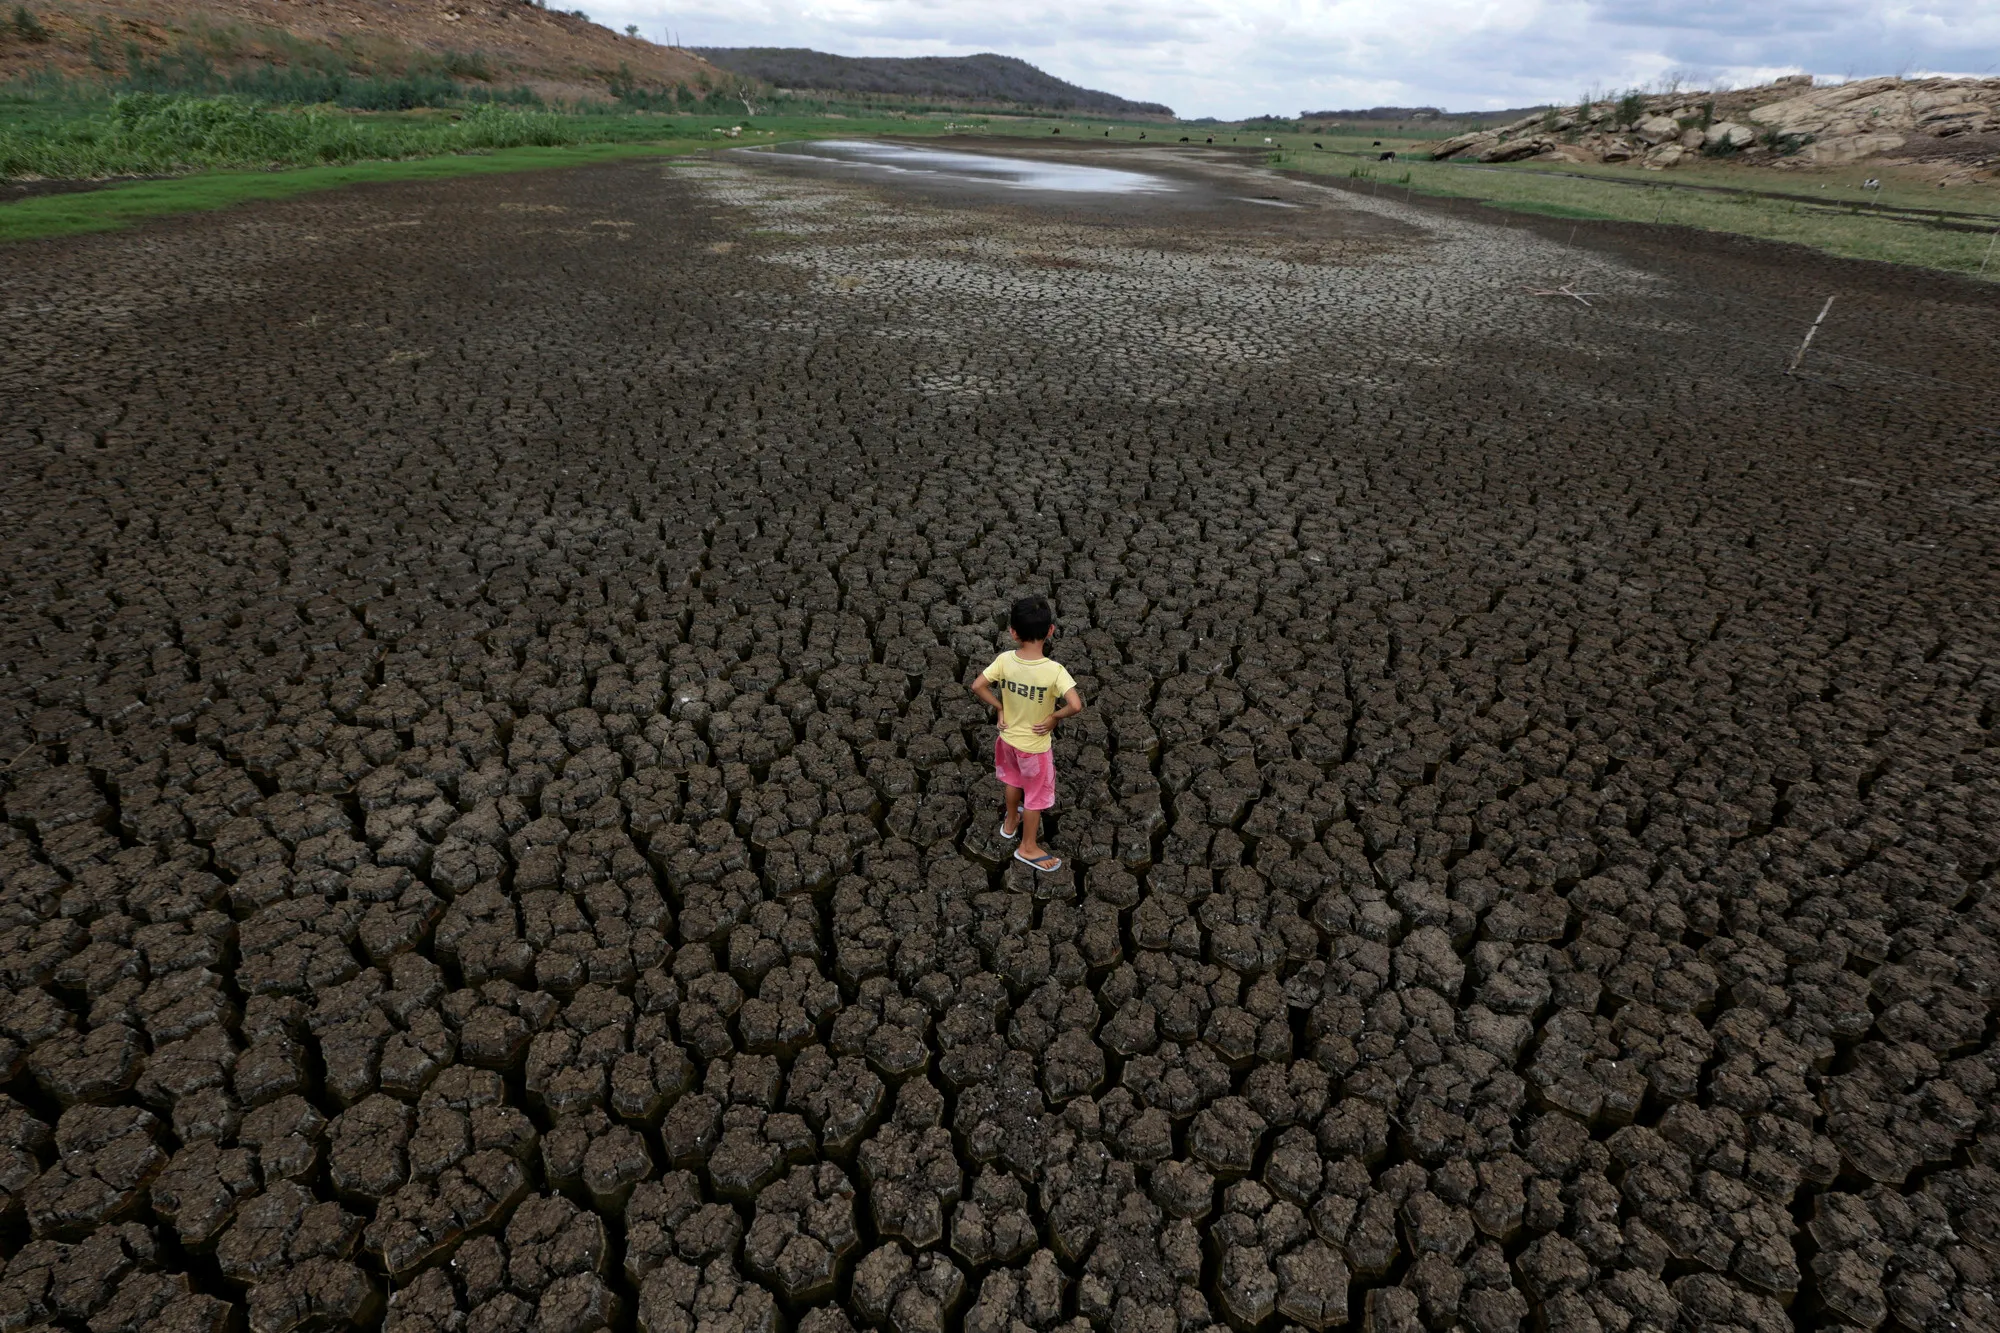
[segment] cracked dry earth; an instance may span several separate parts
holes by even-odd
[[[1298,208],[1091,209],[923,199],[723,158],[355,191],[10,252],[3,280],[0,758],[0,1328],[185,1333],[385,1327],[397,1333],[1198,1333],[1202,1330],[1993,1330],[1999,1211],[1995,475],[1990,403],[1945,384],[1885,397],[1784,378],[1708,330],[1776,340],[1804,325],[1729,315],[1753,298],[1806,319],[1835,279],[1860,317],[1821,345],[1893,364],[1946,348],[1959,384],[1995,383],[1995,303],[1962,285],[1746,248],[1702,255],[1610,230],[1584,244],[1320,187],[1282,185]],[[989,730],[965,687],[1019,591],[1048,591],[1089,710],[1061,734],[1056,876],[1033,877],[996,842]],[[1598,306],[1522,294],[1586,260]]]

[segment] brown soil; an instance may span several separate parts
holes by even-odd
[[[1991,287],[1724,237],[1519,219],[1130,153],[1201,188],[1141,207],[965,190],[919,194],[766,167],[742,155],[360,189],[8,250],[0,328],[0,891],[0,1304],[22,1323],[105,1329],[526,1328],[931,1333],[1080,1330],[1971,1327],[1986,1317],[2000,1137],[2000,758],[1994,697],[1999,303]],[[1056,876],[1032,874],[997,837],[990,726],[964,684],[995,652],[1010,599],[1045,591],[1088,708],[1057,735]],[[1841,297],[1799,379],[1782,369],[1826,293]]]
[[[288,53],[282,34],[317,47],[342,50],[366,68],[402,69],[414,55],[475,54],[485,57],[499,84],[526,83],[554,96],[604,95],[605,83],[626,67],[637,84],[653,87],[735,84],[736,79],[693,53],[626,36],[568,12],[510,0],[128,0],[59,0],[30,6],[50,38],[40,45],[11,39],[0,43],[0,79],[50,67],[77,78],[102,77],[90,61],[90,40],[103,23],[113,39],[99,47],[122,70],[126,42],[136,42],[150,59],[192,40],[222,66],[254,59],[286,64]]]

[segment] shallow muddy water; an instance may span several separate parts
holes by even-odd
[[[1183,187],[1165,177],[1127,170],[859,140],[824,140],[781,144],[749,151],[764,155],[807,158],[852,166],[868,172],[922,175],[1010,189],[1079,194],[1165,194],[1177,192]]]

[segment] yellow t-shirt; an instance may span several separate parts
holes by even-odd
[[[1052,747],[1052,735],[1037,735],[1031,728],[1049,717],[1075,683],[1069,672],[1056,661],[1046,658],[1028,660],[1011,651],[997,657],[981,674],[996,686],[1002,704],[1000,738],[1024,753],[1043,753]]]

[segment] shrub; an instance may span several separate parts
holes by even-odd
[[[100,16],[96,27],[92,30],[87,48],[89,60],[93,67],[101,71],[110,71],[114,66],[107,47],[111,36],[107,18]]]
[[[133,174],[164,174],[200,168],[327,164],[528,146],[551,146],[581,142],[582,130],[572,117],[489,105],[476,108],[458,120],[414,124],[365,120],[320,107],[277,111],[237,95],[209,97],[139,92],[118,95],[106,115],[50,133],[0,132],[0,177],[29,176],[78,178]]]
[[[476,80],[484,83],[492,79],[492,71],[483,52],[448,51],[440,58],[438,65],[439,71],[450,78]]]
[[[48,41],[49,33],[25,5],[16,5],[12,21],[17,34],[24,40],[33,43],[42,43]]]
[[[1760,142],[1767,148],[1781,156],[1789,156],[1797,153],[1814,141],[1816,136],[1809,134],[1790,132],[1783,133],[1773,130],[1766,130],[1760,138]]]
[[[1647,108],[1644,96],[1636,89],[1627,92],[1621,99],[1618,105],[1617,117],[1619,124],[1627,126],[1635,125],[1645,116]]]

